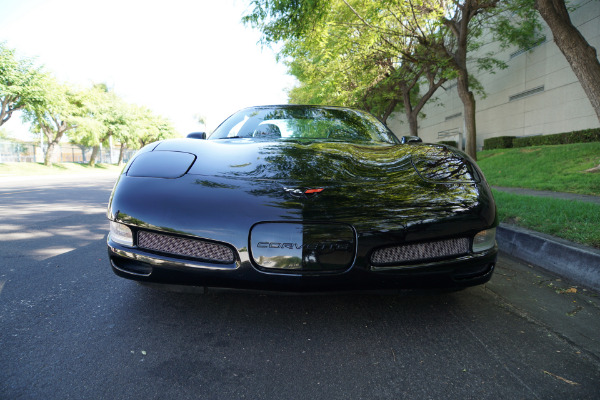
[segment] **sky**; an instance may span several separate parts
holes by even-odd
[[[213,130],[223,120],[237,110],[248,106],[287,103],[286,89],[293,87],[295,80],[286,73],[285,66],[277,63],[272,49],[259,45],[260,32],[242,24],[241,17],[249,8],[249,0],[14,0],[0,0],[0,42],[5,42],[8,47],[16,49],[19,57],[35,57],[37,64],[42,65],[61,81],[87,88],[96,83],[105,83],[121,97],[128,102],[146,106],[158,114],[169,118],[182,136],[194,131]],[[2,127],[12,134],[20,136],[26,128],[14,117]],[[197,115],[206,118],[206,127],[196,121]]]

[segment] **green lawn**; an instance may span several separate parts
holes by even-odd
[[[581,143],[564,145],[527,147],[525,148],[501,149],[482,151],[477,154],[479,165],[491,186],[517,187],[534,189],[595,195],[600,195],[600,172],[590,173],[583,172],[600,164],[600,142],[593,143]]]
[[[478,163],[491,186],[518,187],[532,189],[595,195],[600,195],[600,172],[590,173],[584,171],[600,164],[600,143],[581,143],[565,145],[542,146],[484,151],[478,153]],[[500,221],[517,225],[586,245],[600,248],[600,206],[596,204],[549,198],[511,194],[494,190]]]
[[[559,199],[511,194],[493,190],[498,209],[499,219],[503,222],[517,225],[593,247],[600,248],[600,205],[589,203]]]
[[[66,174],[97,173],[108,172],[117,174],[122,170],[123,166],[119,166],[107,164],[97,164],[93,168],[86,164],[71,163],[53,164],[52,166],[48,167],[41,163],[24,163],[15,162],[13,163],[0,163],[0,177],[9,176],[43,175]]]

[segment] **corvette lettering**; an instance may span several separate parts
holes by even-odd
[[[352,249],[352,243],[348,242],[340,241],[342,242],[334,242],[312,243],[303,244],[293,243],[269,242],[261,242],[257,243],[257,248],[268,248],[297,250],[301,249],[314,250],[339,250],[343,251]]]

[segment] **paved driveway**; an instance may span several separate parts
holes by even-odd
[[[0,183],[0,399],[139,398],[176,399],[291,399],[506,398],[543,399],[597,398],[600,391],[600,309],[596,295],[502,255],[495,276],[489,284],[450,294],[369,295],[361,294],[307,296],[209,292],[205,295],[163,292],[116,277],[109,269],[105,245],[107,223],[103,212],[115,177],[55,179],[47,179]]]

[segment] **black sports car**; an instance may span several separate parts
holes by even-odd
[[[235,113],[219,126],[207,141],[203,133],[191,134],[185,139],[159,141],[142,148],[124,169],[113,190],[107,212],[110,223],[108,250],[111,265],[116,275],[140,281],[213,287],[285,291],[370,290],[413,288],[458,288],[485,283],[491,278],[497,256],[495,233],[497,222],[495,202],[481,172],[471,159],[455,148],[434,144],[424,144],[414,137],[396,138],[388,128],[368,113],[346,108],[285,105],[248,108]]]

